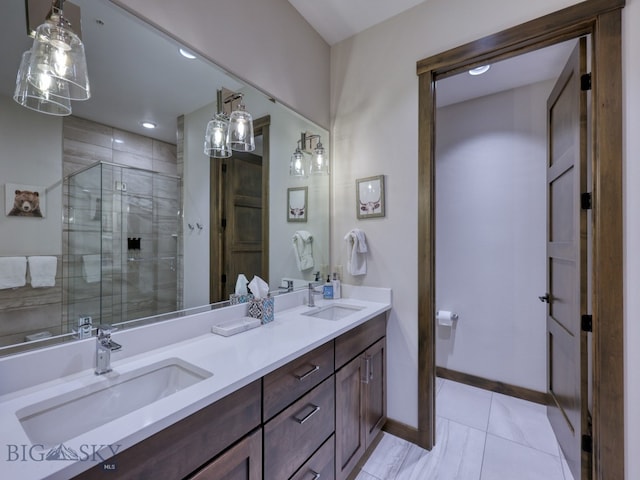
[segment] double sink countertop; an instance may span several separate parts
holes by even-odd
[[[306,315],[312,309],[305,305],[307,292],[302,290],[275,297],[275,320],[264,325],[229,337],[211,334],[211,326],[246,315],[246,304],[181,317],[163,322],[114,333],[113,339],[122,345],[122,352],[112,352],[112,372],[95,376],[95,338],[59,345],[0,359],[0,382],[5,384],[0,393],[0,469],[3,478],[37,479],[50,478],[67,479],[104,461],[113,455],[143,440],[274,370],[391,308],[391,289],[343,285],[343,298],[338,300],[315,300],[318,307],[341,304],[361,308],[338,320],[316,318]],[[63,426],[86,423],[87,415],[100,416],[100,409],[119,401],[136,403],[136,398],[117,399],[118,396],[137,396],[149,388],[142,382],[128,390],[124,379],[133,378],[156,367],[169,365],[176,371],[165,370],[166,376],[148,377],[149,382],[176,383],[177,391],[120,416],[80,433]],[[56,407],[44,436],[31,433],[26,418],[47,408],[48,402]],[[74,403],[59,407],[65,396],[76,398],[78,391],[94,392],[113,385],[107,395],[90,402],[91,409],[76,407]],[[185,378],[191,378],[186,385],[171,375],[186,372]],[[65,431],[73,432],[73,438],[65,438]],[[56,422],[60,422],[60,432],[56,432]]]

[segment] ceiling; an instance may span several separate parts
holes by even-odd
[[[289,1],[307,21],[323,38],[330,45],[335,44],[368,28],[424,2],[424,0],[290,0]]]
[[[439,107],[558,77],[576,41],[569,42],[539,50],[494,64],[488,72],[480,76],[472,76],[465,72],[438,82],[437,89],[437,103]],[[333,45],[366,29],[401,13],[428,0],[288,0],[307,21],[323,38],[329,45]]]
[[[178,54],[178,44],[105,0],[75,0],[82,12],[82,28],[93,97],[85,102],[73,102],[73,114],[85,118],[170,142],[175,144],[175,120],[179,115],[191,112],[215,100],[215,88],[222,86],[237,91],[244,85],[203,59],[188,60]],[[465,73],[438,82],[437,105],[442,106],[551,78],[556,78],[569,54],[570,45],[561,44],[495,64],[486,74],[475,78]],[[352,35],[418,4],[425,0],[339,0],[289,0],[330,43]],[[33,42],[26,34],[24,0],[7,0],[3,6],[3,15],[0,21],[0,37],[3,47],[0,51],[0,94],[12,96],[21,55]],[[155,131],[144,130],[139,124],[146,119],[159,124]]]

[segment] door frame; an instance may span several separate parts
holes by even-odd
[[[593,447],[593,478],[624,478],[623,280],[622,143],[622,93],[621,12],[626,0],[587,0],[575,5],[416,62],[419,81],[419,107],[418,288],[418,419],[417,444],[429,450],[435,445],[435,327],[435,81],[486,63],[498,61],[591,33],[592,51],[593,105],[591,118],[592,134],[591,143],[593,178],[591,186],[593,197],[592,307],[593,321]]]

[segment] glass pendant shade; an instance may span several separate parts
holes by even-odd
[[[306,176],[305,162],[303,154],[300,148],[296,148],[296,149],[291,158],[290,165],[290,176],[295,176],[302,177]]]
[[[61,16],[55,15],[37,28],[32,48],[28,80],[37,88],[44,91],[45,86],[42,82],[42,78],[49,78],[56,79],[67,84],[68,98],[72,100],[86,100],[90,98],[90,92],[85,53],[83,43],[75,33],[68,28],[68,22]]]
[[[324,148],[320,142],[318,142],[316,147],[313,152],[310,164],[310,174],[328,174],[328,158]]]
[[[206,156],[217,158],[227,158],[231,156],[231,147],[228,141],[229,122],[221,115],[217,115],[208,122],[205,133],[204,152]]]
[[[42,90],[38,89],[35,85],[28,81],[31,54],[30,50],[23,53],[21,62],[16,79],[16,86],[13,98],[20,105],[30,109],[43,113],[56,116],[65,116],[71,114],[71,105],[68,96],[68,88],[66,83],[50,77],[42,76],[38,78],[38,84],[48,87]]]
[[[244,105],[240,104],[237,110],[232,112],[229,119],[228,142],[233,150],[244,152],[250,152],[255,150],[255,146],[254,137],[252,117],[245,109]]]

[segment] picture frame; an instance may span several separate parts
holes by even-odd
[[[7,217],[38,218],[45,218],[46,210],[46,187],[21,184],[5,183],[5,212]]]
[[[356,201],[357,219],[363,219],[376,218],[385,216],[385,200],[384,175],[378,175],[376,176],[356,179]]]
[[[308,187],[292,187],[287,189],[287,222],[307,222],[308,206]]]

